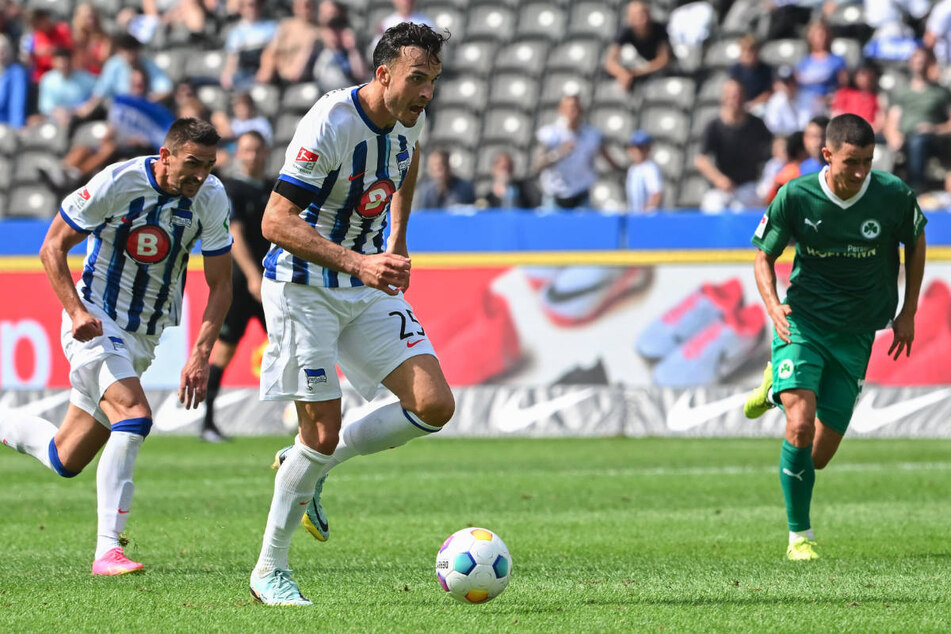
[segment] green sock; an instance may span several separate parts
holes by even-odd
[[[795,532],[804,531],[811,528],[809,515],[813,488],[815,480],[815,471],[812,456],[812,446],[799,449],[784,439],[782,447],[780,465],[780,479],[786,505],[789,530]]]

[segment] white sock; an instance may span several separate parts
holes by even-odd
[[[802,538],[806,538],[810,540],[815,540],[814,530],[811,528],[804,531],[800,531],[796,532],[790,531],[789,536],[789,545]]]
[[[47,420],[33,415],[8,411],[0,415],[0,442],[11,447],[17,451],[32,456],[41,462],[48,468],[55,471],[49,457],[49,444],[57,431],[57,427]]]
[[[304,445],[298,436],[293,448],[289,451],[275,478],[274,492],[263,539],[262,549],[254,571],[256,575],[263,576],[270,573],[276,568],[289,569],[288,556],[291,539],[314,493],[314,489],[322,469],[331,457]]]
[[[337,465],[357,455],[367,455],[403,445],[412,439],[438,432],[441,428],[425,424],[413,413],[403,410],[400,404],[396,402],[380,407],[362,418],[346,426],[341,432],[338,444],[330,460],[319,476],[324,475]]]
[[[99,461],[97,472],[98,527],[95,559],[98,559],[111,549],[120,546],[119,537],[125,527],[129,515],[134,489],[132,479],[135,462],[144,438],[141,434],[121,431],[113,431],[103,449]]]

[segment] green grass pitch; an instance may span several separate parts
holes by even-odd
[[[818,475],[813,511],[822,560],[797,563],[783,561],[787,527],[777,475],[780,441],[721,439],[421,440],[394,451],[350,461],[333,472],[324,490],[332,540],[318,544],[301,530],[292,544],[291,563],[302,589],[316,604],[309,608],[269,608],[253,603],[246,586],[257,555],[274,482],[269,460],[287,438],[244,438],[225,445],[207,445],[190,438],[152,437],[144,445],[136,472],[137,492],[129,525],[127,553],[146,564],[146,574],[94,579],[89,573],[95,536],[94,465],[71,482],[56,477],[30,458],[0,449],[0,631],[101,632],[573,632],[948,632],[951,626],[951,441],[847,439],[830,467]],[[515,563],[510,587],[496,600],[479,606],[459,605],[443,593],[434,576],[434,556],[445,537],[468,524],[490,527],[507,542]]]

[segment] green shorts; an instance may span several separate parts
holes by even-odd
[[[803,318],[791,314],[787,316],[790,327],[791,343],[783,342],[774,331],[772,344],[773,398],[778,402],[778,394],[785,390],[796,388],[808,389],[815,393],[817,398],[817,418],[824,424],[845,435],[856,403],[863,386],[875,333],[843,333],[829,332],[814,325]]]

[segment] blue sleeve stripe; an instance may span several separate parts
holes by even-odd
[[[215,256],[222,255],[231,251],[232,245],[233,244],[229,244],[222,248],[208,251],[202,250],[202,256]]]
[[[292,184],[305,189],[312,192],[316,193],[320,191],[320,189],[314,185],[287,175],[285,174],[280,174],[278,179]]]
[[[67,215],[63,207],[60,207],[59,210],[60,215],[69,226],[78,232],[85,234],[89,234],[93,231],[85,229],[81,227]]]

